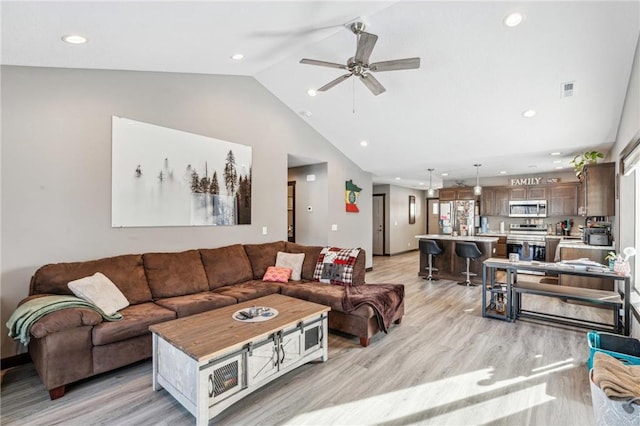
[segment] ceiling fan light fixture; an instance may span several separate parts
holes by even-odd
[[[482,188],[479,183],[479,167],[482,165],[480,164],[474,164],[474,167],[476,167],[476,186],[473,187],[474,195],[478,196],[482,194]]]
[[[314,89],[308,89],[307,92],[308,95],[312,97],[315,97],[317,95],[317,91]]]

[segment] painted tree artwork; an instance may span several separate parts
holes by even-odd
[[[251,224],[251,147],[217,139],[114,116],[112,120],[112,227],[176,226],[217,226]]]

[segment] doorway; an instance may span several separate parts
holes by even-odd
[[[290,242],[295,243],[295,189],[296,181],[288,181],[287,207],[287,240]]]
[[[372,229],[373,236],[372,239],[372,255],[384,255],[385,241],[385,194],[373,194],[373,203],[372,208],[373,212]]]
[[[439,199],[427,199],[427,215],[426,234],[440,234],[439,219]]]

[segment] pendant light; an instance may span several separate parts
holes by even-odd
[[[429,187],[427,193],[428,197],[432,198],[433,197],[435,196],[435,191],[432,187],[432,173],[434,170],[433,168],[429,168],[427,169],[429,172]]]
[[[481,195],[482,191],[482,188],[479,183],[479,166],[480,168],[481,164],[474,164],[474,167],[476,167],[476,185],[473,189],[474,195],[478,196]]]

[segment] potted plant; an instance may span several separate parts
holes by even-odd
[[[618,256],[615,251],[611,251],[605,256],[605,260],[609,262],[608,263],[609,269],[613,271],[614,267],[614,264],[618,257]]]
[[[588,151],[584,153],[576,155],[570,162],[574,169],[576,176],[580,177],[580,176],[585,165],[590,164],[595,164],[599,159],[604,158],[604,154],[600,152],[596,151]]]

